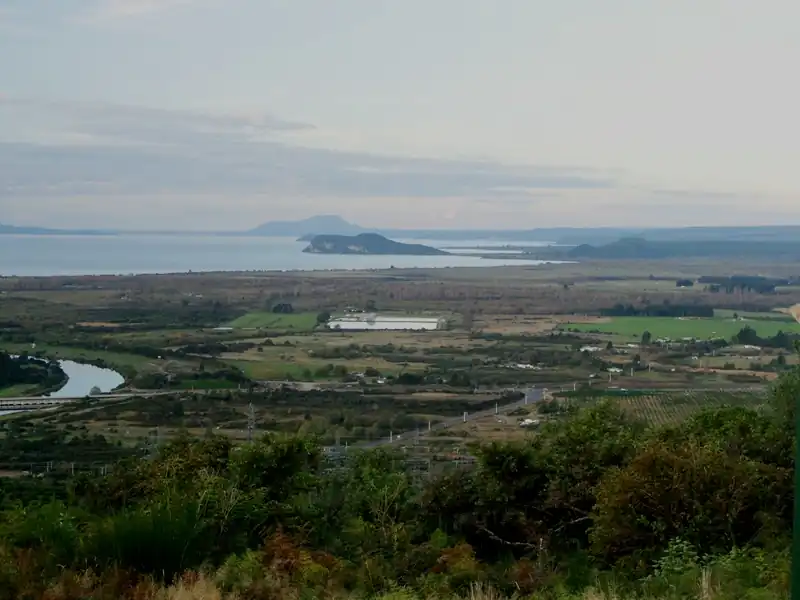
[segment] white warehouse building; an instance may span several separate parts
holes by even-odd
[[[348,314],[348,315],[331,319],[327,324],[329,329],[338,330],[404,330],[419,331],[444,329],[447,321],[442,317],[387,316],[374,314]]]

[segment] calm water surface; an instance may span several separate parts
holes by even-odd
[[[69,378],[66,385],[59,390],[47,395],[52,398],[59,398],[88,396],[93,387],[97,387],[104,393],[112,391],[124,382],[123,376],[115,371],[67,360],[60,360],[59,364]],[[26,411],[22,410],[4,411],[0,410],[0,416]]]
[[[308,244],[291,238],[259,238],[255,237],[139,235],[97,236],[56,236],[0,235],[0,276],[30,276],[163,273],[218,271],[365,269],[455,267],[520,265],[541,264],[540,261],[523,261],[512,259],[485,259],[460,255],[462,251],[453,256],[356,256],[304,254],[301,250]],[[479,240],[441,241],[408,240],[412,242],[436,246],[493,245],[497,247],[508,243],[499,244]]]
[[[58,362],[68,377],[66,385],[59,390],[47,395],[53,398],[77,397],[88,395],[93,387],[98,387],[102,393],[110,392],[115,388],[124,383],[124,377],[116,371],[92,365],[63,360]]]

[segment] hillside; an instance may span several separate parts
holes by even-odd
[[[582,244],[569,250],[566,254],[570,259],[663,259],[693,257],[741,258],[800,259],[800,241],[756,241],[744,240],[740,241],[718,240],[652,241],[637,237],[628,237],[603,245],[596,246],[587,244]]]
[[[423,256],[438,255],[448,255],[449,253],[436,248],[420,244],[409,244],[397,242],[373,233],[363,233],[355,236],[333,235],[318,235],[311,239],[310,244],[302,251],[308,253],[331,254],[383,255],[419,255]]]
[[[251,235],[304,237],[324,233],[322,232],[340,235],[354,235],[366,231],[362,227],[348,222],[336,215],[318,215],[306,219],[293,221],[272,221],[264,223],[246,232]]]

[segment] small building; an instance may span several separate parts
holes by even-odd
[[[390,316],[371,313],[351,314],[334,318],[327,323],[327,327],[332,330],[368,331],[391,330],[422,331],[444,329],[447,322],[445,318],[441,317]]]

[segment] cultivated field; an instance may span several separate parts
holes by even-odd
[[[649,317],[612,317],[606,322],[564,324],[561,328],[572,331],[614,334],[634,339],[640,338],[645,331],[649,331],[653,338],[681,339],[686,338],[708,339],[717,338],[730,339],[746,326],[752,327],[760,337],[771,337],[782,331],[786,333],[800,333],[800,323],[778,318],[761,319],[743,318],[695,318]]]
[[[308,331],[312,330],[317,324],[316,313],[307,312],[303,313],[277,314],[273,312],[261,311],[254,311],[246,314],[228,323],[227,326],[239,329],[266,329]]]
[[[764,396],[750,392],[744,393],[698,393],[690,391],[680,393],[664,394],[636,395],[617,399],[620,407],[634,416],[652,425],[658,426],[678,423],[700,410],[720,406],[745,406],[753,408],[761,406],[764,402]]]

